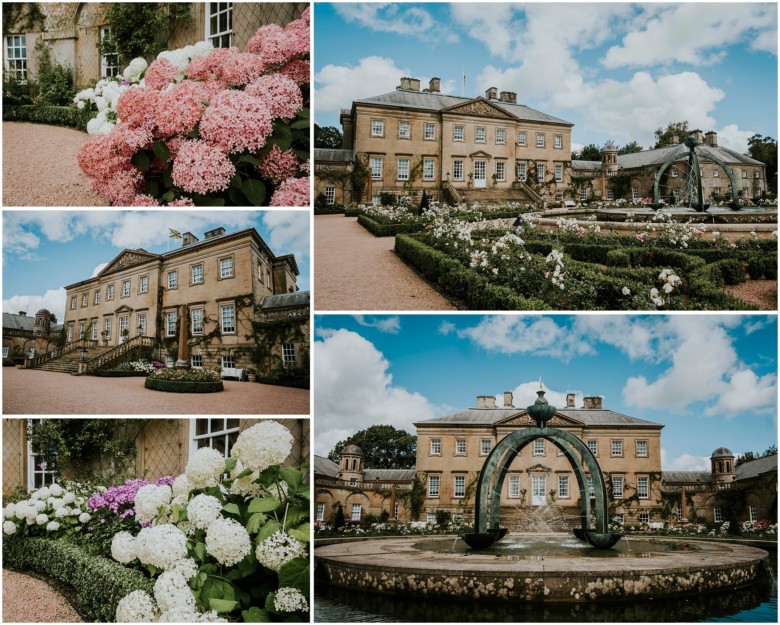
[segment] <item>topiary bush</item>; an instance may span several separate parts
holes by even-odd
[[[111,622],[115,620],[116,606],[121,599],[132,591],[142,590],[152,594],[154,582],[141,572],[102,557],[91,555],[76,545],[62,540],[14,535],[4,537],[2,546],[3,566],[20,571],[33,571],[45,574],[74,587],[79,605],[92,622]]]

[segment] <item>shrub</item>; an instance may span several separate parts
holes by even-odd
[[[754,255],[749,258],[747,265],[747,271],[751,278],[755,280],[764,277],[771,280],[777,280],[777,259],[773,256],[768,257],[758,255]]]
[[[49,124],[70,127],[85,131],[89,113],[71,107],[59,106],[18,105],[20,106],[4,107],[3,112],[3,120]]]
[[[3,119],[6,119],[5,114],[9,107],[32,104],[33,98],[37,93],[37,85],[33,82],[29,80],[23,81],[9,74],[4,72],[3,77],[3,103],[4,115]]]
[[[114,622],[117,604],[125,596],[134,590],[143,590],[151,593],[154,583],[139,571],[127,568],[115,562],[88,554],[81,548],[65,541],[32,537],[11,536],[3,538],[3,566],[20,571],[30,570],[46,574],[70,585],[74,588],[80,606],[92,622]]]
[[[210,393],[224,391],[224,385],[221,380],[211,381],[200,381],[170,380],[149,376],[145,381],[144,385],[147,389],[165,392],[186,393]]]
[[[50,48],[40,41],[35,46],[38,59],[38,94],[34,100],[36,104],[63,106],[68,104],[73,96],[73,81],[70,67],[52,62]]]
[[[148,376],[148,373],[140,371],[136,371],[124,369],[114,369],[112,370],[97,370],[93,372],[93,375],[100,377],[144,377]]]
[[[631,267],[631,257],[625,250],[619,249],[609,250],[606,257],[606,265],[614,267]]]
[[[398,234],[417,232],[423,230],[423,225],[418,223],[416,224],[401,223],[383,224],[364,214],[359,214],[357,222],[377,237],[394,236]]]

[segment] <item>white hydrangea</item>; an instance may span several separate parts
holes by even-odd
[[[36,517],[27,517],[25,522],[26,522],[27,525],[33,525],[36,523],[35,518]]]
[[[246,467],[261,471],[271,465],[281,464],[289,455],[292,447],[293,437],[287,428],[275,421],[267,420],[259,423],[241,432],[231,450],[231,456],[240,460]]]
[[[180,474],[174,481],[172,485],[172,492],[174,497],[179,497],[183,496],[186,497],[192,489],[186,474]]]
[[[155,622],[158,615],[158,610],[153,600],[149,594],[140,590],[136,590],[121,599],[117,605],[116,614],[116,622],[123,623]]]
[[[255,552],[257,560],[267,568],[277,571],[287,562],[299,556],[305,556],[306,552],[306,545],[281,530],[272,535],[257,546]]]
[[[150,484],[140,487],[136,493],[134,502],[135,502],[136,517],[140,523],[148,523],[154,520],[157,516],[160,507],[167,509],[172,497],[172,492],[170,486],[166,485],[156,486],[158,485]]]
[[[187,506],[187,517],[194,527],[201,529],[207,529],[211,523],[221,516],[222,506],[221,502],[215,497],[203,494],[199,494],[192,499]]]
[[[52,496],[51,492],[49,488],[44,486],[33,493],[31,497],[33,499],[37,499],[46,500]]]
[[[84,524],[85,523],[89,522],[91,520],[91,516],[89,513],[83,512],[84,513],[80,513],[78,518],[80,523]]]
[[[216,611],[212,611],[205,613],[201,613],[182,610],[173,610],[162,613],[157,622],[176,623],[186,623],[217,622],[222,623],[229,622],[224,618],[220,617]]]
[[[35,519],[39,511],[35,505],[31,505],[32,502],[26,500],[17,503],[15,508],[15,512],[16,518],[21,520],[31,518]],[[45,509],[45,503],[44,506]]]
[[[7,535],[11,535],[15,533],[17,529],[16,524],[12,521],[8,520],[3,523],[3,533]]]
[[[71,492],[65,492],[65,493],[62,498],[63,499],[63,503],[67,505],[73,504],[75,500],[75,495]]]
[[[49,488],[50,494],[56,497],[59,497],[63,495],[63,489],[60,485],[56,484],[52,484]]]
[[[251,550],[251,540],[246,528],[238,522],[232,519],[220,518],[211,523],[208,528],[205,540],[206,550],[221,564],[230,566],[239,563]]]
[[[189,580],[198,574],[199,570],[198,564],[191,558],[186,558],[176,562],[170,570],[179,573],[187,580]]]
[[[37,501],[31,502],[31,503],[34,508],[37,512],[41,512],[45,510],[46,506],[47,505],[45,501],[39,500],[35,500]]]
[[[277,590],[274,597],[274,607],[276,611],[281,612],[307,611],[309,606],[306,598],[299,590],[289,587],[282,587]]]
[[[51,521],[47,524],[46,529],[47,531],[52,532],[56,531],[60,529],[60,525],[57,521]]]
[[[184,576],[180,573],[176,571],[166,571],[160,575],[154,585],[154,597],[159,607],[163,612],[170,611],[184,611],[195,612],[195,598]]]
[[[49,519],[48,515],[41,513],[36,516],[36,524],[38,525],[42,525],[46,524],[49,520]]]
[[[75,508],[70,511],[71,516],[78,517],[81,515],[81,510],[77,508]]]
[[[249,475],[236,479],[236,478],[245,468],[241,461],[237,460],[236,466],[230,475],[233,479],[230,489],[231,493],[242,496],[250,496],[255,497],[261,495],[263,491],[262,486],[254,482],[259,476],[259,471],[254,471]]]
[[[139,57],[132,60],[123,73],[123,78],[128,81],[137,81],[147,68],[147,63],[144,59]]]
[[[64,501],[60,498],[53,497],[49,497],[47,501],[48,505],[54,510],[57,510],[65,505]]]
[[[55,518],[63,518],[67,516],[70,516],[71,512],[70,508],[66,506],[64,506],[55,510]]]
[[[192,488],[203,488],[217,484],[217,478],[224,472],[225,460],[224,456],[218,451],[209,447],[202,447],[195,452],[190,458],[185,469],[185,473]]]
[[[145,564],[150,564],[160,569],[167,570],[174,566],[177,561],[187,557],[186,535],[177,526],[170,524],[165,524],[149,528],[142,528],[135,540],[135,549],[138,559]]]
[[[3,510],[3,517],[7,519],[15,517],[16,508],[16,504],[10,502]]]
[[[126,531],[121,531],[114,535],[111,545],[111,554],[113,559],[123,564],[127,564],[136,559],[136,539],[133,535]]]

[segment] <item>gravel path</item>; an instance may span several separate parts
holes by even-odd
[[[75,129],[39,124],[12,122],[3,122],[3,206],[104,206],[108,204],[89,191],[86,178],[79,168],[76,157],[78,151],[89,135]]]
[[[2,606],[2,622],[7,623],[33,623],[37,622],[68,623],[84,622],[66,599],[42,580],[20,573],[3,569],[2,576],[3,599]]]
[[[310,415],[309,390],[226,380],[223,392],[200,394],[169,393],[144,389],[144,377],[106,378],[87,376],[73,376],[63,373],[7,367],[2,369],[3,385],[3,414],[257,414],[262,415],[295,414]]]
[[[728,293],[758,307],[763,310],[771,310],[773,311],[778,309],[778,284],[777,280],[748,280],[736,285],[727,285],[722,288]]]
[[[375,237],[358,224],[356,218],[349,218],[342,215],[315,215],[314,256],[315,260],[314,297],[316,310],[453,310],[457,308],[431,287],[399,259],[394,252],[394,237]]]

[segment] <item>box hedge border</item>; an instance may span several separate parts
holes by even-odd
[[[169,380],[159,379],[152,376],[148,376],[144,384],[145,388],[157,391],[179,393],[210,393],[224,391],[224,383],[220,380],[204,382],[189,381]]]
[[[140,590],[153,594],[153,582],[141,572],[99,556],[90,555],[80,547],[66,541],[38,537],[4,536],[2,550],[4,567],[19,571],[31,570],[48,575],[73,587],[80,607],[91,622],[114,622],[117,603],[131,591]]]
[[[98,370],[93,372],[93,375],[100,377],[147,377],[149,374],[146,372],[141,371],[121,370]]]
[[[358,223],[370,232],[377,237],[381,237],[394,236],[398,234],[419,232],[424,229],[424,224],[420,223],[401,223],[383,224],[364,214],[360,214],[357,219]]]
[[[86,132],[87,123],[90,119],[93,113],[85,109],[81,110],[72,107],[60,106],[17,105],[3,108],[3,121],[29,122],[70,127]]]

